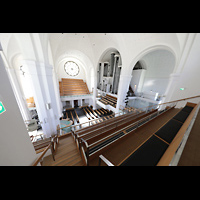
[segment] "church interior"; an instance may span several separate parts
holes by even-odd
[[[200,68],[200,33],[195,33],[0,33],[0,125],[1,129],[0,140],[0,166],[200,166],[200,116],[199,109],[200,103],[199,80]]]

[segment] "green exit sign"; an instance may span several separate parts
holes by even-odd
[[[6,111],[6,110],[2,102],[0,100],[0,114],[1,114]]]
[[[181,91],[185,90],[185,88],[180,88]]]

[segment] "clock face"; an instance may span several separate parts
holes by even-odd
[[[65,63],[64,68],[67,74],[71,76],[77,76],[78,75],[80,70],[78,65],[74,62],[73,61],[69,61]]]

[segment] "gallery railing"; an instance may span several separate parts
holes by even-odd
[[[162,110],[168,109],[170,107],[176,107],[174,108],[178,107],[176,108],[184,107],[186,105],[187,101],[192,99],[199,98],[200,98],[200,95],[196,96],[195,96],[187,98],[177,100],[169,102],[158,104],[160,112]],[[101,160],[108,166],[114,166],[109,160],[102,155],[100,155],[99,158],[99,167],[101,164]],[[191,124],[188,124],[188,128],[190,125]],[[149,106],[147,108],[151,107],[153,106]],[[199,106],[199,101],[198,104]],[[196,110],[198,110],[197,108]]]

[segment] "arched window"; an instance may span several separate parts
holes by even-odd
[[[67,61],[64,65],[65,72],[70,76],[77,76],[78,75],[80,70],[79,67],[75,62],[71,61]]]

